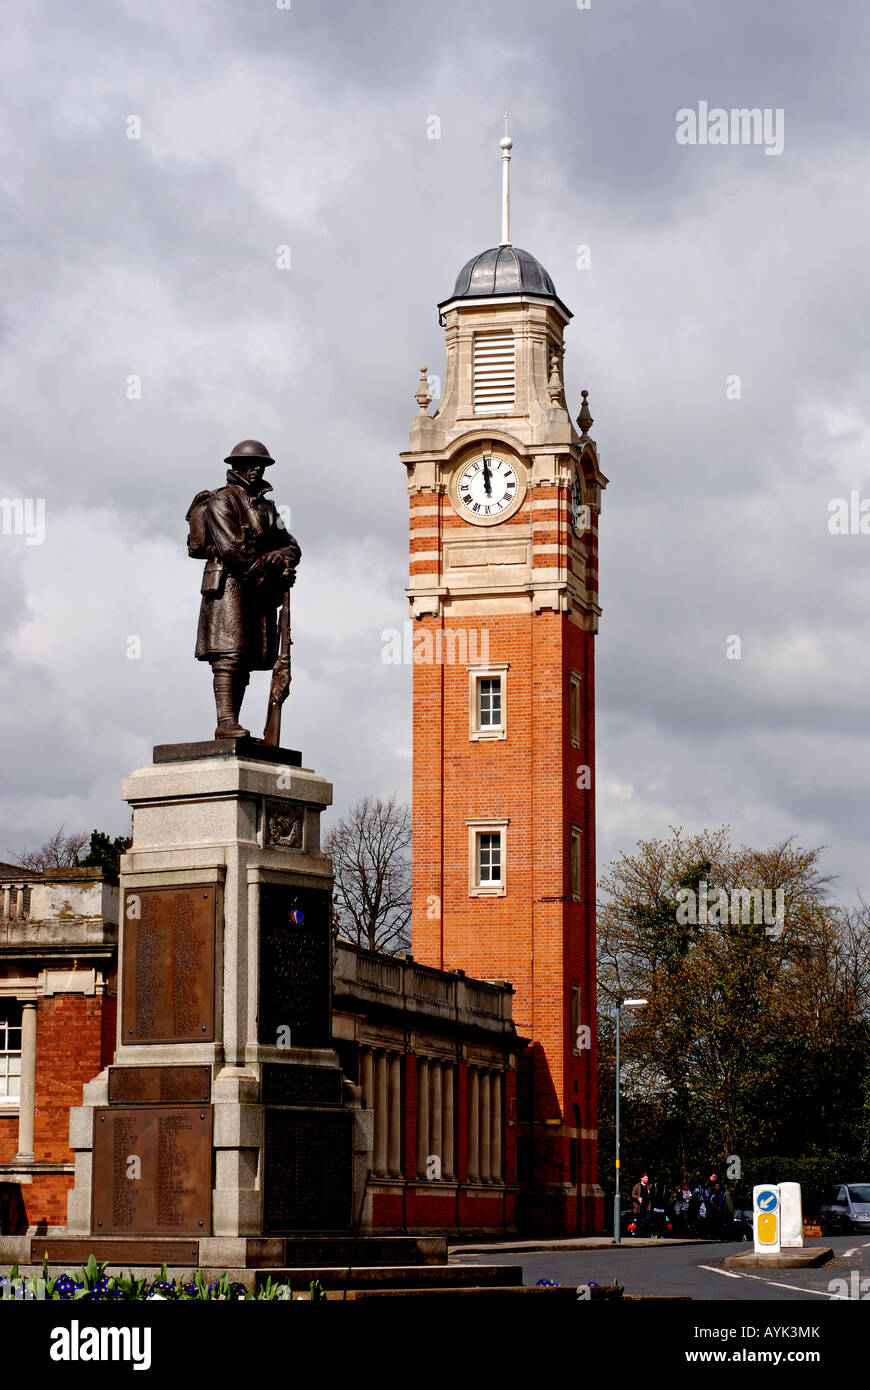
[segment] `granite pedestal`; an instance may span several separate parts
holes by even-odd
[[[370,1142],[370,1113],[361,1109],[359,1089],[344,1077],[331,1042],[332,862],[320,851],[320,814],[332,801],[332,788],[291,750],[268,748],[251,738],[155,747],[155,761],[127,777],[122,793],[133,809],[133,844],[122,860],[118,1038],[114,1063],[84,1088],[83,1104],[70,1112],[70,1143],[75,1152],[75,1185],[69,1195],[65,1244],[123,1249],[124,1264],[162,1263],[157,1247],[175,1241],[186,1265],[195,1251],[198,1266],[238,1268],[282,1262],[286,1240],[307,1236],[347,1238],[359,1231]],[[154,1260],[134,1258],[136,1245]]]

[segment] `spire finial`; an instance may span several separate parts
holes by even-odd
[[[558,405],[561,401],[563,390],[559,366],[559,355],[555,350],[551,357],[551,368],[547,388],[548,395],[552,405]]]
[[[510,246],[510,198],[509,175],[510,153],[512,146],[512,141],[507,133],[507,122],[508,114],[506,110],[504,114],[505,128],[505,134],[500,143],[502,154],[502,223],[501,246]]]
[[[589,409],[588,402],[588,390],[581,390],[582,404],[577,418],[577,422],[580,428],[581,436],[585,439],[594,422]]]
[[[428,367],[424,365],[420,369],[420,378],[415,398],[420,408],[420,413],[424,415],[428,414],[428,408],[432,400],[432,396],[428,386]]]

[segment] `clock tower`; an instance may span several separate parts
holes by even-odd
[[[511,982],[517,1031],[530,1042],[520,1054],[516,1100],[506,1098],[506,1119],[518,1136],[517,1209],[518,1223],[539,1234],[601,1230],[603,1197],[597,1183],[596,1052],[594,645],[598,622],[597,526],[604,485],[585,390],[576,429],[566,406],[562,376],[563,334],[572,316],[539,260],[510,242],[508,176],[511,140],[502,139],[503,198],[501,243],[473,257],[460,271],[452,294],[438,306],[447,341],[444,391],[434,415],[424,367],[405,462],[410,505],[410,611],[413,627],[413,951],[420,964]],[[458,1132],[477,1131],[477,1091],[469,1085],[458,1093]]]

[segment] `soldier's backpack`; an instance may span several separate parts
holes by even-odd
[[[208,490],[198,492],[193,500],[185,518],[189,525],[189,532],[187,542],[188,553],[191,558],[202,559],[209,559],[209,539],[206,508],[208,501],[212,495],[212,491]]]

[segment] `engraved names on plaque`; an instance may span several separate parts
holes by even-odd
[[[352,1114],[348,1112],[308,1112],[278,1109],[266,1109],[263,1220],[265,1234],[312,1230],[323,1231],[348,1231],[352,1216]]]
[[[259,1041],[264,1044],[298,1047],[328,1046],[331,1036],[331,991],[332,947],[330,917],[331,897],[329,891],[263,883],[260,889]]]
[[[342,1105],[343,1074],[340,1068],[292,1063],[265,1063],[262,1068],[261,1096],[264,1103],[303,1105]]]
[[[158,1103],[206,1103],[210,1100],[211,1066],[180,1065],[170,1067],[146,1066],[109,1067],[108,1101],[110,1105],[123,1105]]]
[[[125,894],[124,910],[123,991],[122,1038],[128,1043],[212,1041],[214,1037],[215,886],[211,885],[150,889],[129,889]]]
[[[93,1161],[93,1232],[104,1235],[209,1235],[211,1194],[211,1107],[180,1105],[101,1109],[96,1110]]]

